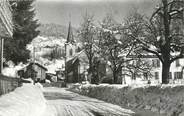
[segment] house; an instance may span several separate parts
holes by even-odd
[[[45,81],[46,77],[46,74],[47,68],[46,68],[42,65],[38,63],[33,63],[33,62],[27,65],[27,66],[22,69],[18,71],[18,76],[19,74],[20,78],[31,78],[36,81],[42,82]]]
[[[184,79],[184,73],[183,75],[184,65],[184,58],[180,58],[182,59],[179,59],[175,61],[171,64],[170,69],[169,75],[170,83],[172,83],[178,80],[180,80],[180,81]],[[152,70],[153,76],[154,74],[155,79],[159,79],[159,82],[161,82],[162,78],[162,64],[158,58],[156,59],[154,60],[156,61],[152,60],[152,63],[154,67]],[[156,62],[156,65],[153,63]]]
[[[12,10],[8,0],[0,0],[0,7],[1,5],[0,10],[0,73],[2,73],[3,65],[3,49],[4,39],[12,38],[13,34],[13,25],[12,16],[12,12],[11,12]]]
[[[129,76],[125,70],[124,71],[125,67],[122,71],[122,75],[123,75],[122,79],[126,79],[121,81],[126,81],[126,84],[130,84],[135,82],[136,83],[147,83],[149,79],[151,83],[153,83],[157,84],[162,82],[162,64],[160,60],[154,55],[150,53],[148,54],[143,55],[140,57],[139,58],[144,62],[150,63],[149,64],[150,71],[146,71],[139,72],[140,76],[135,78],[137,79],[132,79],[133,75],[129,74]],[[183,75],[184,65],[184,57],[173,62],[170,67],[169,77],[170,83],[176,83],[178,80],[178,82],[184,79],[184,73]],[[136,59],[128,63],[135,63],[138,58],[137,56],[130,56],[126,58],[131,58]]]

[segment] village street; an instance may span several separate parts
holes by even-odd
[[[95,99],[79,95],[79,94],[68,91],[64,88],[56,88],[52,87],[54,88],[44,88],[44,93],[45,97],[47,100],[47,112],[45,112],[44,116],[133,116],[133,112],[130,110],[122,108],[119,106],[108,103]]]

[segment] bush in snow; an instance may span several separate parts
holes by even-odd
[[[78,93],[99,99],[105,101],[125,107],[126,106],[133,108],[144,109],[150,110],[154,112],[162,113],[166,113],[167,115],[168,116],[183,116],[184,112],[184,102],[183,104],[184,98],[184,86],[182,85],[174,85],[176,86],[170,85],[150,85],[138,86],[118,85],[112,85],[104,84],[102,85],[81,85],[83,86],[76,85],[70,86],[71,90]]]

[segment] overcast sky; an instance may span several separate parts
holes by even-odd
[[[157,4],[158,0],[37,0],[35,4],[36,8],[36,16],[40,21],[42,23],[54,23],[63,25],[67,26],[70,18],[69,18],[71,14],[71,16],[72,26],[77,27],[81,24],[82,18],[86,11],[94,15],[96,22],[101,21],[106,14],[110,12],[112,13],[117,21],[122,22],[123,18],[131,11],[135,8],[140,10],[139,11],[142,13],[148,15],[153,12],[154,6]]]

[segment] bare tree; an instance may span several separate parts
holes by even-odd
[[[83,18],[83,23],[81,25],[79,32],[80,39],[83,45],[83,49],[84,49],[88,59],[89,63],[89,68],[88,72],[89,74],[93,74],[93,58],[94,60],[96,50],[94,46],[95,46],[95,39],[96,31],[94,23],[93,16],[88,14],[87,12]]]
[[[101,52],[101,56],[105,58],[107,60],[110,67],[113,73],[113,79],[114,83],[118,83],[118,78],[121,74],[122,73],[122,69],[123,63],[127,62],[132,60],[133,59],[129,59],[125,61],[125,57],[130,53],[132,49],[131,46],[132,41],[123,37],[121,32],[122,26],[117,23],[116,22],[113,18],[112,15],[107,15],[102,22],[101,25],[99,33],[99,39],[100,37],[99,46]]]
[[[127,28],[127,32],[126,34],[129,38],[133,39],[134,38],[139,45],[146,51],[150,53],[152,53],[158,57],[162,63],[162,83],[165,84],[169,83],[169,72],[171,63],[180,58],[184,57],[183,52],[184,54],[183,31],[183,11],[184,1],[180,0],[162,0],[159,6],[152,15],[150,19],[147,22],[143,15],[136,13],[134,15],[130,16],[126,23]]]

